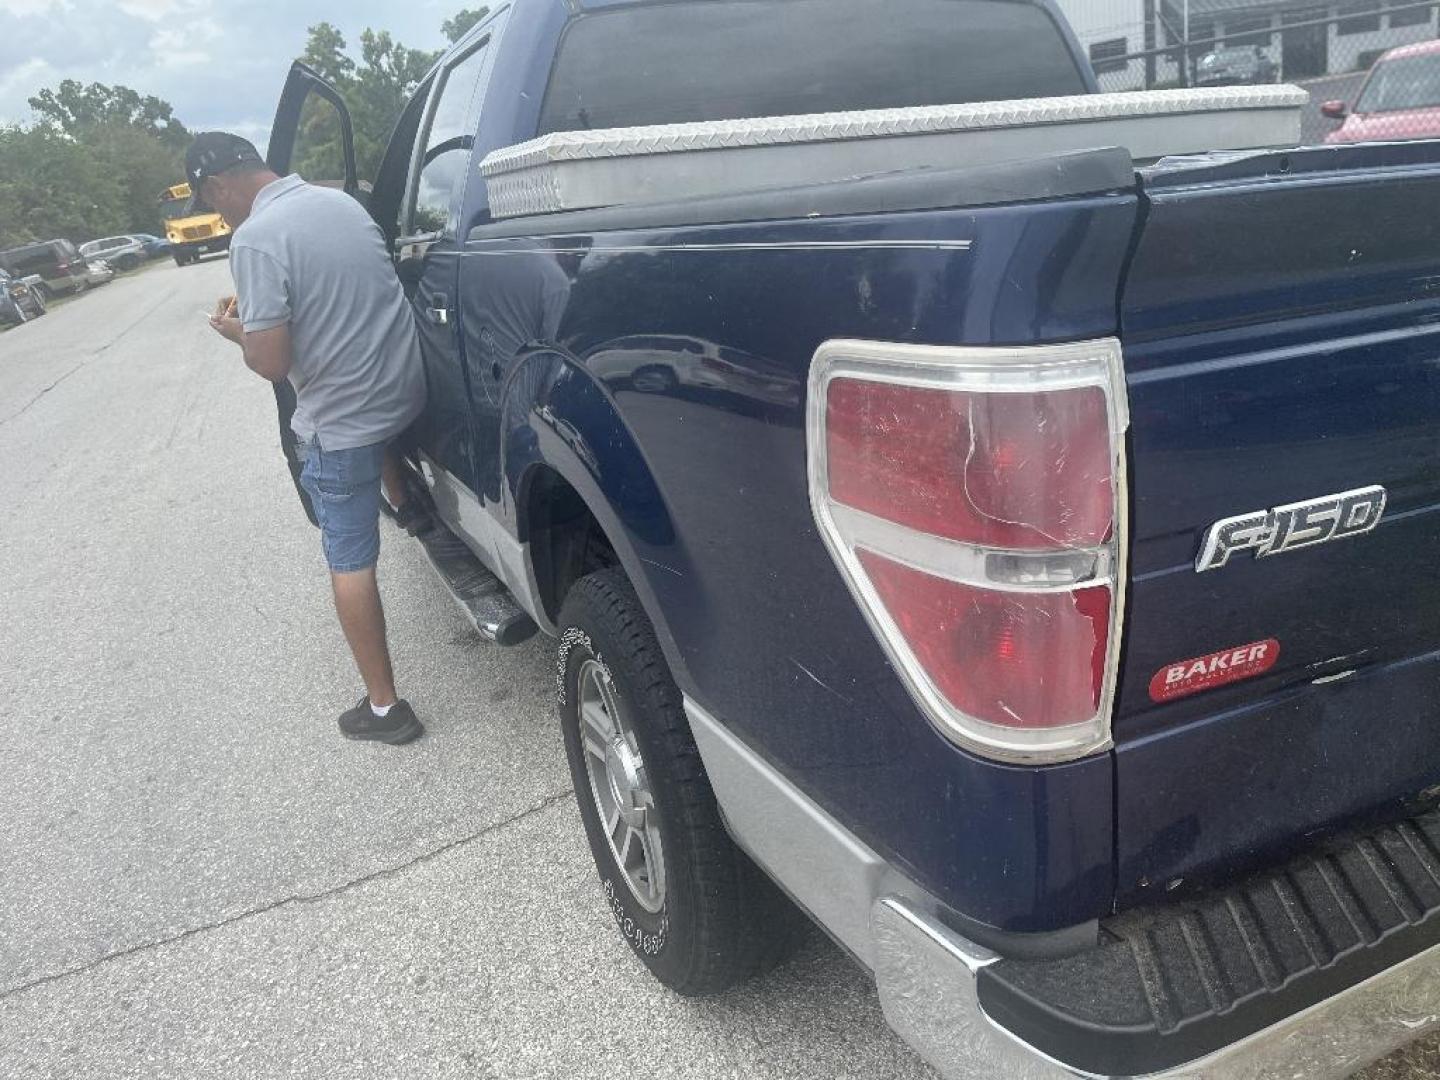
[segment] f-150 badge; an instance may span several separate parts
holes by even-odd
[[[1196,563],[1196,572],[1203,572],[1223,567],[1234,552],[1250,551],[1260,558],[1370,532],[1377,526],[1385,510],[1387,493],[1384,487],[1377,485],[1227,518],[1212,524],[1205,535]]]

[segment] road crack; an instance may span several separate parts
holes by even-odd
[[[312,904],[333,898],[361,885],[397,876],[541,813],[571,797],[574,791],[569,789],[552,795],[510,817],[424,852],[400,864],[384,868],[318,892],[284,897],[269,903],[159,939],[122,949],[68,969],[43,976],[0,992],[0,1002],[4,1002],[25,992],[79,975],[86,974],[114,961],[170,945],[290,906]]]
[[[26,412],[52,390],[77,372],[90,364],[128,334],[166,301],[176,295],[176,290],[172,288],[147,308],[133,321],[121,330],[107,342],[91,351],[84,359],[62,375],[41,389],[16,411],[0,419],[0,425],[8,424]]]

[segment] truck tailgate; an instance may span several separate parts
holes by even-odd
[[[1117,896],[1121,905],[1245,868],[1321,831],[1369,815],[1385,815],[1440,780],[1440,513],[1440,216],[1440,143],[1270,153],[1218,164],[1158,167],[1144,174],[1146,213],[1120,306],[1132,416],[1133,569],[1129,628],[1117,712]],[[1216,521],[1260,511],[1259,542],[1276,521],[1265,510],[1380,486],[1387,500],[1377,527],[1364,531],[1378,498],[1352,513],[1356,534],[1259,556],[1242,547],[1213,569],[1196,571],[1203,539]],[[1322,501],[1309,511],[1318,527],[1297,537],[1324,537],[1335,517]]]

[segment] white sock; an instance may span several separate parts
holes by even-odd
[[[389,711],[394,707],[395,703],[383,707],[375,705],[372,701],[370,707],[375,716],[382,718],[388,715]]]

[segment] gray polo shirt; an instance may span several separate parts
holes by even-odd
[[[387,441],[407,427],[424,408],[426,386],[412,310],[396,275],[381,231],[357,201],[340,191],[311,185],[295,174],[273,181],[257,194],[250,216],[233,234],[230,261],[242,326],[250,333],[290,323],[293,357],[290,377],[299,401],[291,426],[302,440],[317,440],[324,450],[347,449]]]

